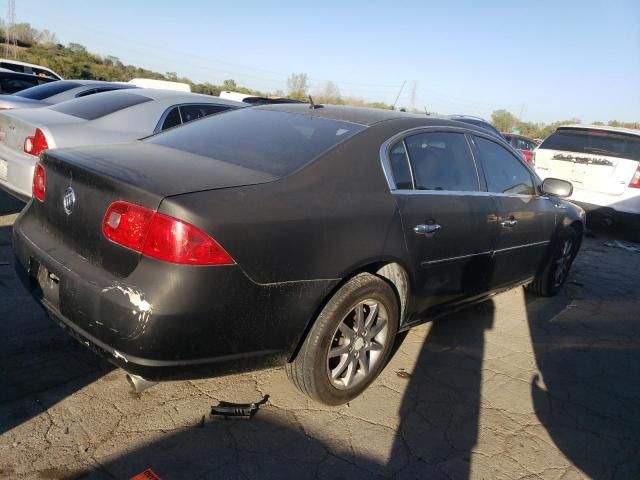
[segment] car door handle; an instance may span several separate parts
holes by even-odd
[[[441,225],[433,223],[434,224],[422,224],[416,225],[413,229],[416,234],[419,235],[431,236],[441,229]]]
[[[518,222],[514,219],[508,219],[500,222],[500,225],[504,228],[512,228],[516,226]]]

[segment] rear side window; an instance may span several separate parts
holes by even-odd
[[[166,116],[161,128],[161,130],[165,130],[181,124],[181,119],[179,109],[179,107],[174,107]]]
[[[389,153],[389,162],[397,189],[413,189],[413,185],[410,167],[408,157],[403,140],[392,147]]]
[[[598,130],[580,129],[560,129],[549,136],[538,148],[573,152],[580,153],[599,154],[608,156],[619,157],[635,160],[640,160],[640,136],[631,135],[622,133]]]
[[[37,78],[28,78],[24,79],[20,78],[0,78],[0,92],[8,94],[12,94],[20,91],[37,85],[40,83]]]
[[[410,136],[405,139],[415,181],[415,188],[419,190],[473,191],[479,191],[477,173],[470,149],[464,134],[447,132],[431,132]]]
[[[94,120],[122,109],[150,101],[151,99],[142,95],[119,91],[114,92],[107,92],[74,99],[56,105],[50,108],[55,111],[87,120]]]
[[[258,107],[240,109],[221,115],[214,115],[200,121],[189,124],[177,129],[172,129],[149,138],[145,141],[249,168],[276,176],[284,176],[294,172],[311,161],[317,156],[354,135],[365,128],[361,125],[305,115],[269,110],[263,110]]]
[[[488,190],[495,193],[530,195],[535,195],[535,190],[530,172],[507,150],[499,144],[481,137],[474,137],[478,152],[478,156],[487,182]]]
[[[76,87],[80,86],[80,84],[76,82],[63,80],[47,83],[47,84],[34,87],[24,90],[15,95],[35,100],[43,100],[52,96],[59,94]]]
[[[225,111],[229,109],[229,107],[220,105],[204,104],[197,105],[188,105],[180,106],[180,112],[182,119],[182,123],[187,123],[194,120],[213,114],[218,113]]]
[[[16,64],[3,62],[0,62],[0,67],[3,68],[17,72],[24,73],[25,69],[24,66]]]

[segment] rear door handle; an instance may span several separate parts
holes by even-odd
[[[504,228],[512,228],[516,226],[518,222],[514,219],[507,219],[509,220],[504,220],[500,222],[500,225]]]
[[[419,235],[431,236],[441,229],[441,225],[433,223],[434,224],[422,224],[416,225],[413,229],[416,234]]]

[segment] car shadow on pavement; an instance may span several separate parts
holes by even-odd
[[[49,319],[42,308],[33,300],[20,283],[15,273],[11,245],[11,225],[0,226],[0,339],[0,434],[44,412],[53,405],[104,375],[111,367],[77,342]],[[3,217],[17,213],[11,208],[6,208],[7,202],[2,201]]]
[[[560,451],[591,479],[640,479],[640,364],[640,318],[638,307],[640,254],[631,256],[598,246],[585,249],[578,256],[568,283],[558,298],[544,299],[526,295],[528,322],[535,358],[540,375],[531,380],[531,391],[535,413]]]
[[[86,478],[128,478],[151,467],[160,478],[314,478],[341,479],[386,477],[444,479],[464,479],[469,477],[471,451],[476,443],[478,431],[484,331],[492,326],[494,306],[491,300],[478,307],[473,307],[434,322],[420,350],[416,365],[407,377],[409,384],[404,393],[400,409],[400,423],[390,453],[384,458],[369,456],[354,446],[349,419],[338,414],[338,409],[326,408],[317,412],[331,416],[335,429],[335,438],[316,438],[306,433],[304,424],[291,412],[271,406],[261,409],[252,420],[213,420],[172,433],[119,456],[100,459],[100,466]]]

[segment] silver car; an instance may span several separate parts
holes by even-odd
[[[102,93],[72,100],[49,107],[36,109],[22,109],[0,112],[0,188],[25,201],[31,198],[33,170],[41,152],[47,149],[85,145],[119,143],[131,141],[213,114],[246,106],[246,104],[212,96],[164,90],[136,88]]]
[[[0,95],[0,109],[33,108],[44,107],[56,104],[65,101],[89,95],[114,90],[136,88],[134,85],[130,85],[112,82],[88,80],[62,80],[48,83],[44,85],[40,85],[25,89],[10,95]]]

